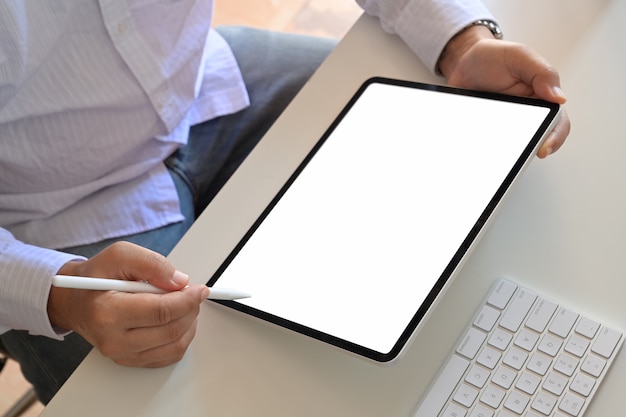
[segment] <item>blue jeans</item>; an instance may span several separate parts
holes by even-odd
[[[240,27],[225,27],[217,29],[230,45],[240,66],[250,96],[251,106],[237,113],[219,118],[191,127],[188,144],[165,161],[174,180],[179,196],[185,221],[143,233],[108,240],[94,244],[63,249],[67,252],[90,257],[117,240],[129,241],[167,255],[193,223],[195,219],[208,204],[332,49],[335,44],[333,40],[278,33]],[[0,336],[3,345],[20,363],[23,374],[35,388],[41,402],[46,405],[92,348],[79,334],[71,333],[62,342],[39,336],[30,336],[26,331],[10,331]]]

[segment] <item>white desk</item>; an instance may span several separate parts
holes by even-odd
[[[249,416],[406,416],[411,411],[494,276],[506,275],[626,329],[626,275],[624,258],[626,230],[626,133],[624,97],[626,66],[626,3],[618,0],[524,0],[494,1],[487,1],[502,24],[507,38],[531,43],[561,71],[563,87],[570,100],[567,107],[573,122],[573,131],[561,152],[544,161],[535,161],[512,192],[500,214],[404,358],[393,367],[379,367],[307,338],[260,322],[208,302],[201,310],[197,336],[185,358],[176,365],[156,370],[119,367],[93,351],[41,415],[45,416]],[[201,283],[206,280],[317,139],[360,83],[370,76],[379,75],[435,82],[398,38],[383,34],[376,19],[362,17],[288,109],[237,174],[171,255],[172,261]],[[620,405],[626,374],[626,356],[622,351],[587,415],[600,416],[613,415]]]

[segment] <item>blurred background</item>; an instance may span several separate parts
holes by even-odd
[[[215,24],[224,24],[245,25],[281,31],[286,31],[333,37],[342,37],[362,12],[354,0],[215,0],[216,5],[214,19]]]

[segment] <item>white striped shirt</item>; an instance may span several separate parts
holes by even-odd
[[[162,161],[186,141],[189,125],[239,110],[249,103],[237,64],[226,42],[210,28],[212,5],[211,1],[131,0],[1,0],[0,5],[0,189],[0,224],[4,229],[0,235],[0,331],[8,328],[27,329],[34,333],[55,336],[46,314],[49,279],[69,258],[65,255],[40,249],[73,246],[153,229],[182,219],[173,182]]]
[[[217,33],[209,29],[212,13],[212,0],[4,0],[0,1],[0,183],[0,330],[26,329],[33,333],[62,339],[50,325],[46,310],[51,277],[73,256],[46,249],[73,246],[148,230],[181,220],[176,191],[162,161],[185,141],[190,125],[239,110],[249,104],[245,88],[230,48]],[[477,0],[358,0],[368,13],[379,16],[385,30],[398,33],[431,69],[445,44],[459,29],[476,20],[492,17]]]

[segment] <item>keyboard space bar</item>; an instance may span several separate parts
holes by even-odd
[[[448,399],[452,395],[453,391],[467,369],[469,365],[469,361],[455,354],[453,354],[437,378],[434,384],[412,417],[433,417],[438,415]]]

